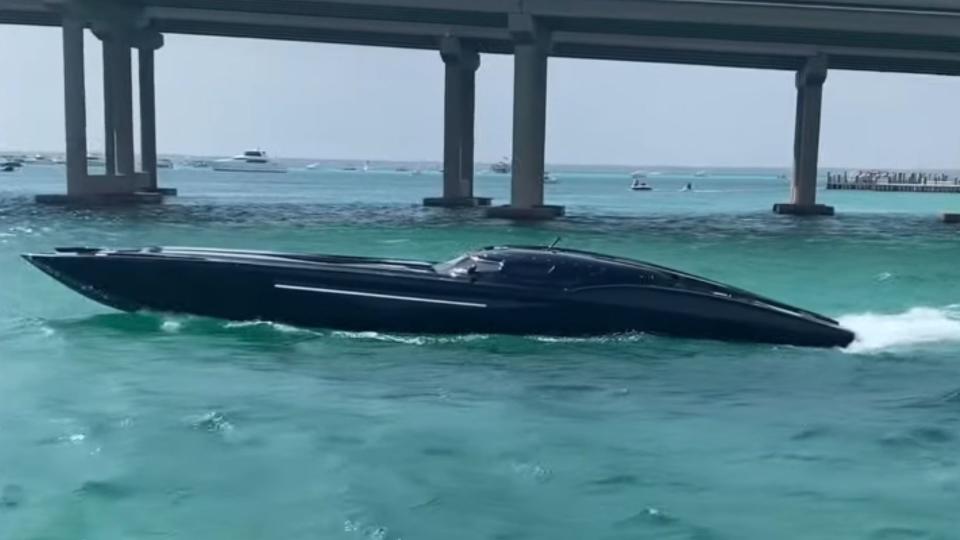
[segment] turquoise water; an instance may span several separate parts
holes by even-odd
[[[63,190],[62,169],[38,166],[0,177],[0,424],[0,538],[15,540],[172,538],[203,539],[766,539],[843,538],[881,540],[958,538],[960,491],[960,293],[957,275],[958,229],[938,222],[936,212],[960,208],[960,196],[829,192],[820,198],[839,209],[836,218],[801,220],[770,214],[771,204],[787,199],[788,186],[773,176],[693,178],[680,175],[650,178],[657,192],[631,193],[626,175],[555,172],[561,183],[547,186],[548,201],[567,205],[570,218],[537,226],[487,220],[472,212],[420,208],[417,201],[440,191],[440,176],[310,171],[263,177],[185,170],[162,171],[162,183],[182,191],[176,202],[153,208],[78,210],[35,206],[29,195]],[[80,297],[21,262],[18,254],[65,245],[137,246],[147,244],[224,246],[444,259],[472,247],[494,243],[547,242],[560,235],[567,246],[647,259],[703,274],[835,316],[858,332],[860,339],[849,352],[728,344],[633,335],[581,340],[474,335],[447,337],[306,331],[266,322],[234,323],[199,318],[117,313]],[[479,176],[477,192],[503,201],[509,192],[506,177]],[[677,191],[690,180],[698,192]]]

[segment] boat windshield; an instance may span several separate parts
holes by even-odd
[[[456,277],[471,274],[493,272],[500,272],[504,264],[500,261],[494,261],[481,258],[471,254],[466,254],[446,262],[440,263],[433,266],[433,270],[438,274]]]
[[[465,260],[469,259],[469,255],[462,255],[458,257],[448,261],[436,264],[432,267],[437,274],[450,274],[452,270]]]

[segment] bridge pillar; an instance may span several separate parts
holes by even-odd
[[[87,151],[84,61],[84,24],[78,19],[64,17],[62,24],[63,43],[66,155],[67,195],[81,194],[87,178]]]
[[[64,17],[64,58],[67,147],[67,195],[37,195],[36,202],[53,204],[154,203],[162,201],[162,195],[176,195],[175,190],[158,190],[150,174],[136,171],[135,160],[131,52],[133,48],[154,50],[162,44],[162,36],[155,32],[117,23],[117,14],[112,12],[113,19],[106,20],[98,18],[102,12],[80,14],[73,18]],[[85,116],[85,93],[83,75],[83,29],[91,20],[94,32],[103,41],[105,141],[106,174],[89,174],[87,170],[87,154]],[[149,165],[151,152],[155,170],[155,130],[152,75],[152,55],[140,68],[141,77],[148,70],[145,88],[141,83],[141,113],[147,119],[141,129],[149,132],[145,139]]]
[[[510,18],[510,30],[514,39],[514,97],[513,120],[513,149],[510,205],[491,207],[487,212],[487,216],[514,219],[550,219],[564,214],[564,207],[544,205],[544,188],[543,183],[544,169],[547,75],[549,36],[531,16],[512,14]]]
[[[132,81],[131,50],[129,43],[112,39],[104,43],[112,49],[111,67],[109,70],[112,76],[114,130],[116,145],[116,172],[122,176],[132,176],[135,172],[135,164]]]
[[[476,51],[465,48],[460,39],[453,37],[446,37],[441,42],[440,53],[445,65],[444,112],[444,141],[443,196],[438,198],[426,198],[423,202],[425,206],[457,207],[485,206],[490,204],[490,198],[473,196],[474,117],[475,101],[475,73],[479,66],[479,55]]]
[[[173,188],[160,188],[158,183],[157,160],[156,127],[155,74],[154,51],[163,44],[162,35],[157,34],[150,40],[141,40],[137,47],[138,52],[141,144],[141,169],[147,176],[147,184],[143,191],[159,193],[168,196],[175,196],[178,192]]]
[[[462,193],[467,197],[474,198],[474,171],[475,165],[474,160],[475,140],[475,84],[476,72],[480,64],[479,54],[475,51],[469,51],[464,57],[461,67],[461,111],[460,118],[461,122],[460,153],[460,176]],[[485,206],[490,204],[490,198],[480,198],[480,204]]]
[[[113,87],[115,78],[113,71],[115,50],[110,39],[105,38],[101,41],[102,55],[104,114],[104,156],[106,176],[112,176],[116,174],[116,127],[114,114],[115,104]]]
[[[816,197],[823,86],[827,77],[827,58],[821,55],[809,59],[796,75],[797,100],[796,107],[793,174],[790,203],[774,204],[774,212],[781,214],[804,215],[834,215],[834,207],[816,203]]]

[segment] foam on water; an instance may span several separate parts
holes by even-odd
[[[223,327],[228,329],[247,328],[265,327],[283,333],[315,333],[310,330],[276,322],[261,320],[254,320],[250,321],[233,321],[224,323]]]
[[[453,343],[463,343],[487,339],[491,336],[481,334],[467,334],[444,336],[423,336],[383,333],[372,331],[331,331],[330,335],[339,338],[379,341],[412,345],[423,345]]]
[[[856,334],[857,338],[846,350],[853,353],[873,352],[891,348],[931,343],[960,341],[960,310],[955,306],[948,306],[944,308],[916,307],[900,314],[879,314],[870,312],[839,317],[838,321],[842,326],[851,330]]]

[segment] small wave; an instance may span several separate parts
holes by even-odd
[[[372,331],[332,331],[331,335],[337,337],[351,339],[355,339],[379,341],[412,345],[422,345],[452,343],[463,343],[487,339],[489,336],[482,334],[470,334],[447,336],[423,336],[392,334],[383,333]]]
[[[165,332],[172,333],[176,333],[180,331],[183,325],[182,321],[168,319],[164,320],[160,326],[160,329]]]
[[[253,321],[242,321],[228,322],[223,324],[223,327],[228,329],[264,327],[284,333],[315,333],[311,330],[275,322],[259,320],[255,320]]]
[[[886,281],[894,278],[895,277],[893,273],[887,272],[883,272],[879,274],[874,278],[878,281]]]
[[[226,416],[221,412],[214,410],[198,415],[188,417],[187,421],[193,428],[206,431],[213,432],[230,433],[236,428],[231,422],[227,420]]]
[[[853,331],[858,338],[846,350],[853,353],[873,352],[891,348],[932,343],[960,341],[960,314],[955,307],[939,308],[917,307],[898,314],[886,314],[868,313],[847,315],[838,318],[840,325]]]
[[[627,332],[622,333],[593,336],[546,336],[532,335],[527,337],[532,340],[547,343],[615,343],[624,342],[628,343],[646,340],[648,335],[641,332]]]

